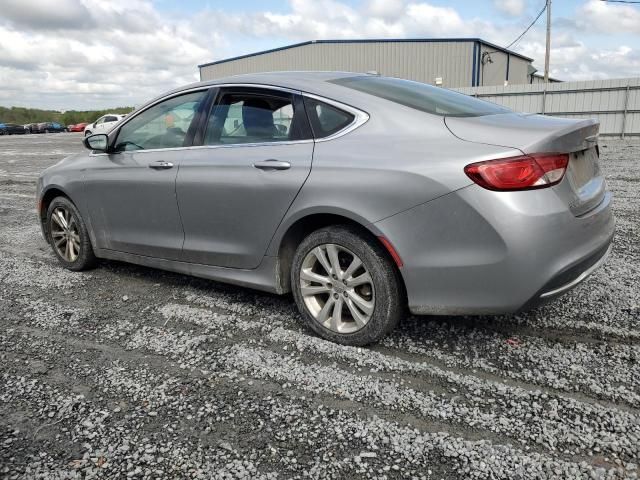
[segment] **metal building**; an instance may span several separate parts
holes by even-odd
[[[530,76],[535,70],[531,65],[532,59],[477,38],[444,39],[315,40],[199,65],[201,80],[209,80],[238,74],[271,71],[306,71],[310,70],[329,71],[377,72],[382,75],[409,79],[451,88],[530,83]]]

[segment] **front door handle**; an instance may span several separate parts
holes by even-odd
[[[154,161],[156,162],[152,162],[149,164],[149,168],[161,170],[164,169],[170,169],[174,167],[173,163],[165,161]]]
[[[274,159],[266,160],[254,163],[253,166],[258,169],[265,170],[285,170],[291,168],[291,163],[284,161],[279,161]]]

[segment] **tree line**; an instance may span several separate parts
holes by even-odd
[[[132,111],[134,107],[121,107],[104,110],[97,110],[79,111],[71,110],[63,112],[52,110],[47,110],[19,107],[11,107],[9,108],[0,106],[0,123],[12,123],[24,125],[24,124],[46,122],[56,122],[65,126],[84,122],[91,123],[103,115],[110,113],[125,114]]]

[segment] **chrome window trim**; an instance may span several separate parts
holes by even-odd
[[[323,142],[330,141],[343,136],[349,133],[363,125],[368,121],[370,117],[368,113],[351,106],[328,98],[313,94],[302,92],[303,96],[323,102],[354,115],[354,120],[342,129],[326,137],[315,139],[315,142]]]
[[[251,88],[260,88],[284,92],[314,99],[346,111],[354,115],[354,120],[343,129],[329,136],[317,139],[313,138],[303,140],[249,143],[210,145],[203,145],[184,147],[162,148],[143,150],[133,150],[109,153],[90,153],[90,156],[105,156],[129,152],[141,153],[146,152],[158,152],[223,148],[246,147],[253,147],[275,145],[299,144],[330,141],[343,136],[358,128],[368,121],[370,117],[368,113],[346,104],[322,96],[284,87],[265,84],[239,83],[225,83],[199,86],[173,93],[158,99],[138,111],[133,112],[125,117],[120,125],[114,125],[113,130],[108,133],[116,133],[116,126],[118,133],[121,128],[138,115],[166,100],[182,95],[200,91],[207,91],[213,88],[226,88],[230,87]]]
[[[145,105],[143,109],[133,112],[126,117],[124,122],[119,127],[121,128],[138,115],[152,107],[166,100],[182,95],[199,91],[206,91],[213,88],[234,87],[249,87],[264,88],[302,95],[302,92],[287,88],[260,84],[226,84],[216,84],[204,86],[199,86],[175,92],[158,99],[152,103]]]

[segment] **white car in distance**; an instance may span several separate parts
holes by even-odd
[[[112,127],[123,118],[125,117],[125,115],[119,114],[106,114],[98,119],[93,123],[87,125],[84,130],[84,135],[86,136],[97,133],[106,133],[111,130]]]

